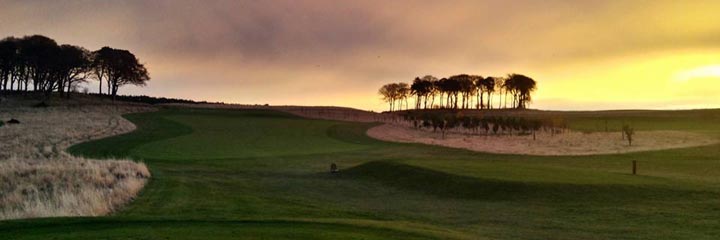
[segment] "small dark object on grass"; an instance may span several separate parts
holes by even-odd
[[[19,120],[15,119],[10,119],[10,120],[6,122],[9,124],[19,124],[20,122]]]
[[[40,108],[45,108],[49,106],[45,101],[43,101],[34,105],[33,106],[33,107]]]
[[[330,168],[330,172],[334,174],[334,173],[338,173],[339,170],[338,169],[337,165],[335,163],[331,163]]]

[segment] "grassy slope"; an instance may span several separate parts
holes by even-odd
[[[49,236],[65,239],[87,236],[111,239],[154,239],[167,237],[173,239],[235,238],[260,239],[346,239],[519,238],[530,239],[659,238],[712,239],[720,236],[720,147],[716,146],[631,154],[579,157],[539,157],[487,154],[414,144],[398,144],[375,141],[365,136],[363,131],[371,125],[300,119],[277,112],[170,109],[159,112],[128,115],[141,129],[132,133],[74,146],[70,151],[88,156],[128,156],[146,161],[155,176],[136,201],[114,216],[98,218],[65,218],[0,222],[0,233],[11,238],[45,239]],[[717,134],[720,128],[704,118],[675,116],[670,118],[643,116],[614,116],[610,121],[624,121],[633,117],[639,128],[672,129],[694,126],[697,130]],[[575,128],[590,130],[597,124],[597,116],[585,116],[574,121]],[[640,160],[640,176],[627,175],[631,160]],[[330,162],[337,162],[343,171],[338,177],[326,173]]]

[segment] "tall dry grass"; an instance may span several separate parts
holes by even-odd
[[[4,105],[0,107],[0,120],[18,119],[21,124],[10,124],[0,127],[0,219],[9,219],[62,216],[96,216],[111,213],[133,199],[146,183],[150,174],[145,164],[123,159],[94,160],[71,156],[63,151],[69,146],[79,142],[132,131],[136,127],[120,115],[126,113],[153,110],[147,106],[114,105],[59,106],[44,108],[17,107]]]

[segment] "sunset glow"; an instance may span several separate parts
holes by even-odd
[[[217,2],[183,1],[134,1],[119,3],[46,2],[36,3],[3,2],[0,12],[0,33],[17,36],[43,34],[63,43],[74,43],[94,49],[107,45],[133,50],[148,67],[152,78],[147,88],[127,88],[124,94],[138,94],[251,104],[338,105],[375,110],[386,109],[376,89],[386,82],[411,81],[416,77],[428,74],[440,77],[463,73],[491,76],[504,76],[509,73],[523,73],[538,80],[538,89],[530,107],[542,109],[691,108],[720,107],[720,50],[717,45],[720,28],[720,1],[511,1],[462,1],[450,2],[360,1],[339,3],[334,1],[221,1]],[[89,90],[94,91],[98,87],[90,83]]]
[[[720,65],[712,65],[708,66],[704,66],[680,72],[675,76],[677,81],[683,82],[687,82],[691,80],[697,79],[710,78],[720,78]]]

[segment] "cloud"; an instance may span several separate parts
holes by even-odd
[[[491,75],[519,72],[544,77],[543,81],[558,81],[557,70],[577,62],[589,63],[670,50],[714,48],[720,37],[720,15],[715,14],[720,7],[719,1],[534,1],[332,1],[328,0],[300,1],[160,1],[3,1],[0,11],[0,31],[10,35],[45,34],[63,43],[73,43],[93,49],[106,45],[131,50],[147,63],[153,78],[146,92],[212,100],[285,99],[288,94],[309,103],[322,104],[328,99],[318,97],[319,88],[329,92],[368,97],[373,102],[359,107],[378,108],[382,105],[374,97],[376,87],[387,81],[408,81],[416,76],[427,74],[442,76],[463,72]],[[198,88],[208,92],[221,85],[226,87],[216,95],[194,93]],[[563,69],[571,74],[565,77],[572,77],[573,69]]]

